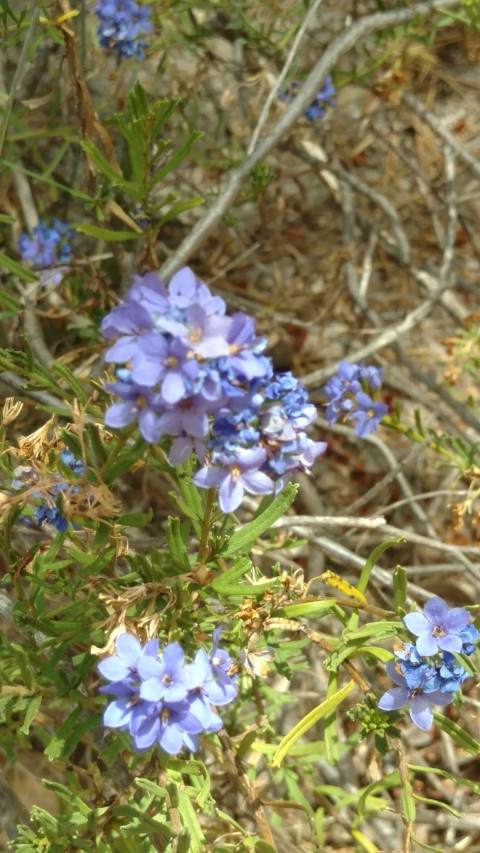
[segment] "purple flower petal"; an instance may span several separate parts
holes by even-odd
[[[414,612],[406,615],[403,619],[405,625],[412,634],[419,636],[430,633],[432,626],[430,621],[422,613]]]
[[[403,707],[409,700],[409,696],[410,692],[408,688],[404,687],[395,687],[386,691],[378,701],[378,706],[380,709],[388,711],[397,710]]]
[[[449,611],[447,604],[440,598],[435,596],[430,598],[425,605],[424,610],[425,615],[429,622],[435,625],[443,624],[445,618]]]
[[[234,512],[242,502],[244,495],[244,486],[241,478],[235,479],[231,476],[227,476],[222,483],[219,490],[219,502],[222,512],[227,513]]]
[[[416,647],[420,655],[427,657],[436,654],[438,650],[438,640],[434,637],[430,635],[423,635],[417,639],[416,643]]]
[[[419,728],[423,730],[428,730],[432,724],[433,720],[433,713],[429,704],[422,695],[413,696],[409,713],[413,723]]]

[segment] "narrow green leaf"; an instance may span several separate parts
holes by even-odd
[[[254,846],[255,853],[278,853],[277,849],[264,840],[257,838],[255,842],[255,848]]]
[[[4,254],[0,252],[0,265],[13,274],[23,282],[26,283],[33,283],[38,281],[38,277],[34,272],[29,270]]]
[[[189,853],[205,853],[205,837],[197,815],[193,807],[191,798],[187,792],[179,789],[179,811],[181,816],[183,827],[188,828],[190,835],[190,849]]]
[[[342,609],[336,603],[334,599],[326,599],[324,600],[288,603],[282,606],[279,610],[275,611],[275,615],[280,615],[289,618],[300,618],[298,617],[311,618],[320,617],[329,612],[335,612]]]
[[[244,552],[249,550],[259,537],[263,533],[271,527],[273,523],[283,515],[293,502],[298,490],[298,485],[289,483],[275,499],[271,502],[267,508],[251,521],[236,531],[231,537],[225,548],[222,552],[222,556],[228,556],[240,551]]]
[[[393,573],[394,606],[395,611],[404,610],[406,605],[407,591],[407,573],[404,567],[398,565],[395,569]]]
[[[199,131],[193,131],[184,144],[176,151],[172,155],[152,176],[150,183],[152,187],[161,182],[169,173],[173,171],[180,162],[186,157],[196,140],[203,136],[203,133]]]
[[[189,558],[181,535],[180,518],[169,516],[166,524],[165,531],[168,547],[170,559],[175,566],[180,568],[187,572],[191,569]]]
[[[478,796],[480,796],[480,785],[464,777],[460,777],[443,769],[428,766],[408,764],[408,769],[416,772],[431,773],[439,775],[452,781],[456,784],[461,784],[473,791]]]
[[[62,724],[44,751],[44,753],[50,761],[60,758],[66,739],[75,727],[82,712],[82,708],[77,706],[70,714]]]
[[[470,754],[477,755],[480,753],[480,743],[476,740],[460,726],[441,714],[434,712],[434,721],[437,726],[448,735],[461,747]]]
[[[24,721],[20,729],[23,734],[28,735],[29,733],[30,726],[35,719],[42,702],[42,694],[40,693],[32,697],[29,702],[25,714]]]
[[[327,699],[305,716],[282,740],[278,746],[271,763],[272,767],[280,767],[284,759],[289,752],[292,745],[310,729],[315,724],[335,709],[346,697],[350,693],[354,686],[354,682],[350,681],[340,690],[335,694]]]
[[[156,227],[161,227],[181,213],[196,207],[204,203],[204,198],[200,196],[196,196],[183,201],[180,201],[172,206],[162,217],[155,221]]]
[[[243,578],[248,571],[252,570],[253,566],[251,560],[245,556],[241,556],[234,564],[234,565],[216,577],[211,584],[211,586],[215,591],[220,593],[224,591],[224,589],[230,587],[233,583],[241,578]]]
[[[111,230],[87,223],[76,228],[76,231],[86,234],[86,235],[112,242],[123,242],[136,239],[142,236],[141,231],[125,232]]]
[[[52,372],[65,382],[76,397],[83,403],[87,402],[88,398],[88,394],[85,387],[79,379],[74,374],[71,369],[61,362],[55,361],[52,365]]]
[[[405,541],[403,537],[396,537],[379,544],[371,553],[367,559],[363,568],[361,571],[359,580],[356,586],[357,590],[361,593],[365,593],[370,579],[371,574],[379,558],[386,550],[395,545]],[[357,626],[359,619],[359,611],[352,613],[347,626],[350,630]]]
[[[429,845],[425,842],[421,841],[412,833],[411,840],[422,849],[430,851],[433,853],[445,853],[445,848],[443,847],[441,848]]]
[[[79,723],[78,722],[65,740],[62,752],[62,758],[67,759],[73,752],[85,734],[93,728],[101,724],[101,715],[93,715]]]
[[[152,780],[141,777],[136,777],[134,781],[137,786],[158,798],[162,801],[165,799],[166,793],[165,788],[161,786]]]
[[[399,622],[391,622],[384,620],[374,623],[368,624],[357,630],[352,630],[348,627],[345,629],[342,636],[347,642],[373,638],[377,640],[384,639],[395,636],[402,630],[402,624]]]
[[[15,316],[22,314],[24,309],[20,301],[11,295],[4,292],[0,292],[0,305],[2,306],[9,312]]]
[[[89,141],[80,142],[82,148],[85,152],[91,161],[104,176],[108,178],[112,185],[119,188],[131,197],[141,202],[143,189],[134,182],[126,180],[106,159],[95,144]]]
[[[416,813],[415,802],[411,783],[407,783],[402,786],[401,793],[402,812],[404,816],[405,820],[412,822],[415,821]]]
[[[117,523],[126,527],[144,527],[153,519],[153,509],[151,508],[146,512],[136,512],[123,514],[117,518]]]
[[[324,736],[327,760],[332,765],[336,764],[340,758],[339,742],[337,728],[337,721],[336,708],[324,715]],[[327,687],[326,696],[327,700],[338,693],[338,670],[330,673]]]
[[[436,800],[419,795],[414,793],[413,796],[416,801],[430,805],[435,807],[442,808],[449,812],[453,816],[458,819],[462,818],[463,814],[455,809],[450,805],[440,800]]]
[[[24,167],[18,163],[13,163],[2,158],[0,158],[0,165],[5,167],[14,171],[18,171],[30,177],[37,182],[46,184],[69,194],[74,197],[81,199],[88,202],[93,202],[96,200],[87,194],[71,187],[60,183],[47,175],[42,175]]]
[[[385,791],[392,787],[396,787],[400,785],[400,778],[397,770],[378,780],[374,781],[364,788],[362,790],[358,799],[358,803],[357,807],[359,816],[362,821],[365,817],[368,807],[367,802],[369,797],[378,791]],[[387,802],[384,803],[387,807]]]

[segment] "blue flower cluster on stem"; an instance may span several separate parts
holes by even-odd
[[[388,413],[388,406],[374,399],[381,386],[383,369],[375,367],[341,361],[337,373],[325,384],[323,391],[328,401],[325,407],[325,418],[330,425],[341,419],[353,419],[355,423],[355,434],[360,437],[364,437],[372,431],[376,431],[383,416]]]
[[[327,76],[321,90],[316,94],[314,100],[304,111],[304,116],[310,121],[314,121],[320,119],[324,116],[327,106],[335,106],[336,100],[336,90],[332,82],[331,76]],[[302,85],[293,80],[288,89],[279,96],[280,102],[289,103],[298,93]]]
[[[192,662],[186,662],[184,651],[178,642],[168,643],[159,657],[159,641],[153,638],[143,647],[136,637],[128,633],[121,634],[116,640],[116,654],[101,661],[97,667],[101,675],[110,681],[109,685],[100,688],[100,692],[117,697],[105,708],[103,720],[105,725],[129,733],[135,751],[144,752],[157,744],[167,754],[177,754],[183,747],[196,752],[200,734],[219,732],[223,724],[214,707],[229,704],[236,698],[238,691],[234,678],[228,675],[233,663],[227,652],[219,646],[221,628],[217,628],[213,635],[213,646],[209,656],[203,648],[199,649]]]
[[[308,438],[306,431],[316,418],[316,410],[302,384],[289,373],[274,375],[271,359],[263,354],[266,341],[256,336],[254,319],[240,312],[228,317],[225,302],[196,278],[188,267],[175,274],[167,289],[155,273],[135,277],[126,301],[112,310],[103,320],[102,330],[105,337],[115,339],[105,356],[106,360],[117,364],[117,381],[105,387],[122,400],[107,408],[105,422],[108,427],[123,427],[137,420],[143,438],[150,443],[158,443],[165,435],[171,438],[169,461],[174,465],[182,464],[194,451],[203,466],[193,478],[200,488],[219,488],[219,504],[223,512],[235,511],[246,492],[262,495],[280,491],[296,469],[308,471],[327,445]]]
[[[68,240],[73,236],[73,232],[67,224],[55,219],[49,227],[42,219],[37,226],[33,228],[31,234],[23,232],[18,239],[17,247],[22,259],[32,264],[33,267],[40,270],[40,284],[45,285],[56,286],[60,284],[68,269],[65,265],[70,261],[73,251]]]
[[[141,37],[153,30],[153,25],[150,19],[151,11],[150,7],[140,5],[134,0],[99,0],[94,10],[100,21],[98,29],[99,40],[102,47],[115,50],[119,57],[128,58],[134,56],[140,59],[143,57],[147,42]]]
[[[63,479],[60,474],[51,474],[48,483],[44,475],[32,468],[25,466],[17,466],[14,471],[14,479],[12,483],[12,488],[19,490],[27,487],[35,489],[29,493],[35,502],[34,513],[34,520],[40,526],[47,524],[52,526],[59,532],[65,532],[68,528],[68,521],[59,504],[64,493],[75,494],[79,487]],[[60,458],[63,465],[71,470],[75,475],[81,475],[84,469],[83,462],[77,459],[69,450],[63,449],[60,454]]]
[[[396,660],[386,663],[386,671],[397,687],[388,689],[379,700],[378,707],[391,712],[408,704],[410,717],[416,726],[425,730],[429,728],[433,721],[432,705],[448,705],[469,675],[453,653],[473,654],[479,638],[478,630],[469,622],[469,613],[463,608],[450,609],[440,597],[432,597],[425,606],[423,614],[416,612],[407,614],[403,621],[408,630],[417,637],[416,643],[405,643],[401,649],[395,651]]]

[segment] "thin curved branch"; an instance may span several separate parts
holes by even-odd
[[[255,149],[231,175],[219,197],[180,245],[174,253],[160,268],[160,275],[165,278],[169,277],[186,262],[201,245],[225,213],[241,188],[244,179],[255,165],[265,157],[275,146],[312,101],[341,56],[354,46],[360,38],[386,28],[408,22],[418,16],[426,16],[432,11],[459,7],[461,0],[434,0],[430,3],[420,3],[410,8],[383,13],[376,13],[365,17],[356,22],[329,45],[302,86],[298,94],[288,106],[273,129],[261,140]]]

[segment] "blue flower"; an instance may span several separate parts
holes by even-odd
[[[108,657],[98,664],[98,671],[112,683],[101,688],[99,692],[112,694],[115,698],[106,707],[104,713],[104,725],[128,732],[136,752],[142,752],[157,744],[168,754],[176,754],[184,747],[192,751],[197,750],[199,734],[218,731],[223,725],[213,706],[227,704],[237,697],[238,690],[234,680],[226,672],[221,662],[213,665],[211,659],[214,655],[225,654],[218,649],[218,633],[215,634],[213,651],[209,657],[204,649],[198,650],[192,663],[186,663],[183,650],[178,642],[167,644],[158,659],[158,640],[152,640],[143,647],[133,635],[125,633],[116,638],[116,655]]]
[[[216,460],[217,464],[201,468],[194,476],[194,482],[202,488],[219,487],[219,499],[220,507],[224,513],[231,513],[239,506],[243,499],[245,491],[253,494],[264,495],[273,492],[273,484],[269,477],[259,470],[267,459],[266,451],[260,447],[249,449],[240,449],[234,454],[220,454]]]
[[[154,273],[135,277],[125,302],[114,308],[102,321],[102,331],[109,344],[105,359],[115,363],[117,382],[105,386],[120,399],[107,408],[105,419],[106,426],[120,428],[137,421],[143,438],[150,443],[157,443],[165,436],[171,436],[169,461],[174,465],[183,463],[194,450],[203,468],[194,477],[199,488],[219,487],[220,508],[225,512],[235,511],[246,492],[262,495],[282,489],[295,469],[309,471],[315,460],[326,448],[326,444],[309,439],[305,431],[316,419],[316,408],[309,400],[306,388],[290,373],[274,375],[271,360],[263,355],[265,341],[256,335],[254,319],[240,312],[228,317],[224,300],[214,295],[187,267],[175,273],[167,288]]]
[[[403,620],[405,625],[410,632],[419,638],[416,641],[416,648],[420,655],[427,656],[436,654],[439,650],[451,652],[461,652],[463,643],[460,634],[467,626],[469,618],[468,612],[461,608],[454,608],[450,610],[447,605],[441,598],[434,596],[425,604],[424,613],[414,612],[406,615]]]
[[[468,679],[469,675],[461,664],[457,662],[456,658],[448,652],[443,652],[441,659],[437,666],[440,683],[439,689],[443,692],[457,692],[465,680]]]
[[[468,624],[460,631],[458,635],[462,641],[462,647],[461,652],[467,655],[471,655],[475,652],[479,638],[479,633],[475,626],[471,624]]]
[[[73,251],[68,241],[74,234],[67,224],[55,219],[49,227],[42,219],[38,225],[32,229],[32,235],[23,232],[18,239],[17,248],[23,260],[31,263],[36,269],[40,269],[40,284],[45,285],[55,286],[59,285],[68,269],[64,264],[69,262]]]
[[[153,30],[153,25],[150,19],[151,9],[146,6],[141,6],[134,0],[99,0],[98,4],[94,9],[100,20],[98,33],[101,46],[109,49],[113,49],[117,52],[118,56],[127,58],[133,56],[142,58],[147,45],[142,36]]]
[[[348,419],[353,419],[357,421],[355,428],[355,432],[357,436],[363,438],[373,430],[376,430],[382,419],[388,412],[388,406],[381,402],[374,402],[369,395],[359,391],[356,398],[356,407],[348,415]]]
[[[327,76],[321,90],[316,94],[313,102],[305,109],[304,114],[308,120],[313,121],[323,117],[327,106],[334,106],[336,102],[336,90],[333,85],[331,76]],[[301,85],[293,80],[288,89],[279,96],[279,102],[289,103],[297,95]]]
[[[356,421],[355,428],[355,434],[360,437],[364,437],[372,431],[376,430],[382,419],[388,412],[388,406],[375,400],[368,392],[376,392],[380,389],[382,377],[382,370],[373,366],[367,366],[362,363],[358,365],[341,361],[337,373],[324,386],[323,391],[328,401],[325,407],[325,418],[330,425],[334,423],[340,418],[352,419]]]
[[[412,689],[408,684],[406,677],[402,674],[400,664],[390,660],[386,665],[386,670],[389,676],[398,686],[387,690],[378,701],[378,707],[386,711],[398,710],[406,705],[409,705],[409,714],[414,724],[422,730],[427,730],[432,724],[433,720],[432,705],[445,705],[451,703],[454,694],[428,689],[428,676],[420,682],[418,686]]]
[[[37,525],[41,526],[45,524],[50,525],[60,532],[65,532],[68,528],[69,523],[63,510],[63,497],[76,494],[80,488],[75,483],[64,479],[61,473],[53,473],[23,466],[19,466],[14,469],[14,478],[12,482],[12,488],[20,490],[28,486],[29,490],[27,494],[29,502],[34,504],[34,511],[33,516]],[[64,448],[60,454],[60,461],[76,475],[82,475],[85,466],[82,461],[75,458],[74,454]]]

